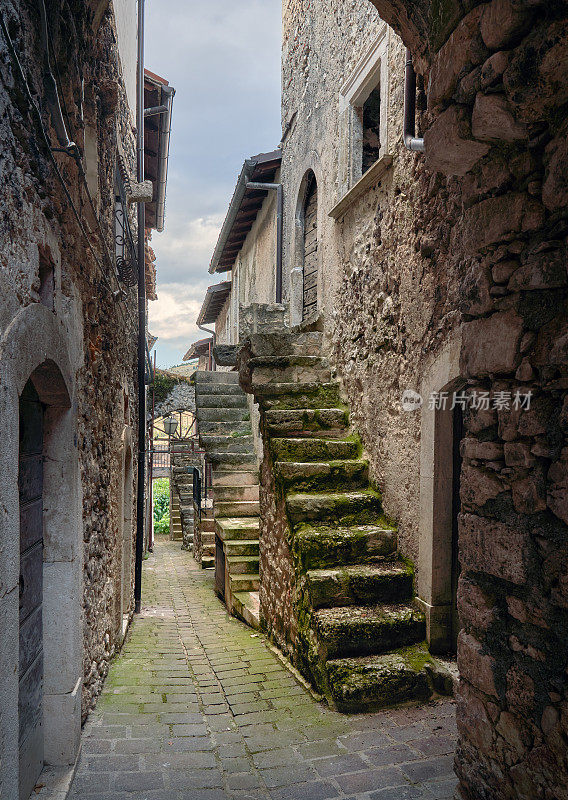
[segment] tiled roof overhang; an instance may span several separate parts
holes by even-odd
[[[197,358],[203,355],[207,355],[209,353],[209,349],[213,342],[213,338],[210,337],[205,339],[199,340],[191,345],[189,349],[183,357],[182,361],[187,361],[193,358]]]
[[[252,182],[272,183],[281,164],[282,153],[280,149],[269,153],[260,154],[245,161],[236,186],[209,268],[211,274],[231,270],[248,234],[252,227],[266,197],[266,191],[246,188],[247,183]]]
[[[208,287],[197,321],[197,325],[202,325],[215,322],[219,314],[231,292],[231,281],[226,281]]]

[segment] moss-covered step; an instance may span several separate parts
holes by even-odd
[[[215,567],[215,555],[203,555],[201,559],[201,567],[204,569],[210,569]]]
[[[337,460],[357,459],[359,455],[359,443],[350,439],[348,440],[313,438],[275,438],[270,439],[270,446],[275,461],[284,461],[303,462]]]
[[[257,400],[262,406],[263,410],[276,409],[297,409],[334,408],[342,406],[338,384],[334,382],[322,383],[317,382],[309,384],[287,383],[254,385],[254,393]]]
[[[250,421],[220,421],[216,420],[210,421],[201,420],[199,426],[199,431],[200,435],[217,435],[221,436],[225,435],[233,437],[248,436],[252,435],[252,430],[250,425]]]
[[[213,505],[215,516],[226,517],[237,517],[258,516],[260,509],[258,501],[248,501],[244,500],[240,501],[224,501],[214,500]]]
[[[258,539],[260,524],[258,517],[249,519],[245,518],[235,518],[227,517],[225,518],[217,518],[215,521],[215,529],[216,533],[222,541],[229,541]]]
[[[201,408],[210,408],[225,409],[229,408],[242,409],[247,408],[247,402],[246,395],[242,392],[235,394],[222,394],[217,392],[209,394],[198,395],[196,405]]]
[[[330,699],[338,710],[347,713],[367,712],[413,700],[426,700],[433,694],[426,665],[432,661],[424,642],[411,647],[402,648],[386,654],[356,658],[334,659],[325,664]]]
[[[258,539],[242,540],[224,540],[224,550],[227,556],[259,556],[259,540]]]
[[[224,485],[220,484],[215,486],[214,494],[216,500],[236,502],[234,501],[259,501],[259,488],[258,484],[254,485]]]
[[[372,604],[380,602],[400,602],[410,599],[413,591],[413,569],[400,560],[395,562],[388,561],[372,565],[354,565],[312,570],[307,571],[306,581],[312,608],[317,608]]]
[[[204,395],[218,394],[231,395],[242,395],[243,391],[238,384],[222,382],[223,383],[214,383],[209,381],[197,380],[195,388],[196,396],[199,404],[199,399]]]
[[[253,447],[253,439],[252,435],[245,435],[241,437],[235,437],[228,435],[200,434],[200,444],[207,450],[217,450],[229,453],[250,453]]]
[[[382,512],[381,494],[371,489],[346,492],[308,493],[301,493],[289,494],[286,499],[286,506],[288,514],[293,523],[316,521],[323,521],[333,519],[347,527],[353,524],[376,524],[378,515]]]
[[[289,330],[283,329],[277,332],[264,332],[250,335],[252,350],[260,357],[275,356],[280,357],[284,354],[288,356],[301,355],[299,356],[320,355],[323,335],[320,331],[301,331],[295,330],[292,334]]]
[[[195,372],[195,381],[196,385],[201,383],[216,384],[239,384],[239,376],[238,372],[228,371],[209,371],[199,370]]]
[[[239,592],[255,592],[259,590],[259,576],[257,572],[256,574],[229,574],[229,584],[232,595]]]
[[[277,356],[252,358],[248,366],[254,370],[254,380],[255,386],[277,383],[325,383],[331,380],[331,371],[327,360],[318,356]]]
[[[325,653],[325,660],[341,657],[371,655],[385,652],[421,641],[425,636],[425,619],[423,613],[411,606],[402,603],[398,604],[381,604],[373,606],[348,606],[340,608],[329,608],[316,610],[312,616],[312,627],[316,634],[320,647],[320,654]]]
[[[232,556],[226,556],[226,564],[230,575],[245,575],[258,574],[259,570],[259,556],[247,555],[234,555]]]
[[[353,460],[339,460],[304,462],[282,461],[275,462],[274,466],[275,474],[286,489],[294,489],[298,491],[320,490],[324,491],[353,489],[364,488],[368,486],[368,462],[361,459]]]
[[[208,407],[198,407],[196,411],[196,415],[199,423],[206,422],[214,422],[239,423],[248,420],[248,409],[245,411],[244,407],[234,408],[222,408],[212,406]]]
[[[239,470],[243,467],[243,471],[248,471],[252,465],[256,465],[257,461],[255,453],[231,453],[216,451],[212,451],[207,454],[209,462],[215,465],[220,464],[224,467],[231,467]]]
[[[327,409],[274,409],[266,412],[265,418],[268,424],[269,434],[273,436],[311,436],[323,434],[328,437],[336,437],[343,436],[347,433],[349,425],[348,411],[341,408],[331,408]]]

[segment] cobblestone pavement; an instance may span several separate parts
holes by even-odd
[[[335,797],[356,800],[451,800],[456,784],[452,769],[455,735],[454,704],[447,700],[417,708],[407,708],[357,716],[343,716],[314,701],[255,633],[228,615],[213,591],[213,573],[199,569],[190,554],[180,550],[179,543],[161,542],[145,565],[143,589],[143,613],[136,618],[121,656],[113,663],[102,695],[83,732],[82,754],[70,797],[99,800],[324,800]]]

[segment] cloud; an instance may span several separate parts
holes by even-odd
[[[190,343],[203,335],[197,327],[196,322],[203,300],[208,283],[206,280],[188,285],[183,283],[160,283],[158,290],[158,300],[149,304],[149,329],[152,335],[159,337],[160,342],[169,343],[186,341]]]
[[[175,208],[168,214],[167,233],[163,235],[153,235],[152,246],[157,256],[158,283],[158,294],[160,294],[162,280],[166,284],[183,280],[193,280],[198,276],[205,279],[212,254],[218,238],[224,215],[218,214],[190,219],[179,209]]]

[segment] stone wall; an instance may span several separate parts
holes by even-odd
[[[124,458],[131,458],[136,443],[125,449],[126,434],[136,430],[136,291],[126,288],[126,301],[117,302],[111,293],[119,287],[113,263],[106,259],[105,248],[114,253],[113,225],[115,156],[119,140],[130,170],[134,170],[134,137],[117,54],[116,33],[111,12],[96,15],[99,4],[91,3],[50,6],[51,66],[57,72],[69,135],[81,149],[94,205],[93,212],[76,162],[70,155],[55,153],[51,157],[40,132],[43,124],[51,147],[59,146],[48,109],[42,76],[43,55],[38,8],[5,0],[0,8],[28,85],[40,108],[35,108],[4,36],[0,35],[2,57],[0,103],[2,108],[0,134],[2,142],[1,183],[4,188],[0,261],[1,270],[0,335],[17,350],[20,345],[11,339],[18,316],[32,304],[48,306],[63,330],[75,388],[72,411],[76,418],[75,444],[79,458],[84,568],[82,582],[84,634],[83,718],[95,702],[115,649],[122,642],[121,595],[124,518],[129,520],[132,553],[135,510],[123,510],[123,495],[134,497],[135,465],[126,474],[133,481],[130,493],[124,485]],[[86,231],[83,236],[57,174],[58,169]],[[37,329],[37,347],[41,352],[44,330]],[[3,451],[3,459],[17,459],[17,453]],[[131,594],[130,584],[126,592],[128,614]],[[101,221],[102,235],[98,228],[95,211]]]
[[[322,304],[340,376],[384,494],[385,506],[400,525],[401,543],[411,557],[417,555],[420,413],[403,415],[398,404],[402,388],[419,389],[426,367],[462,324],[459,378],[472,393],[489,392],[490,407],[466,412],[461,488],[459,609],[462,627],[457,655],[461,674],[458,720],[461,733],[456,762],[464,799],[567,797],[565,664],[567,656],[565,564],[568,536],[566,458],[566,233],[567,165],[565,104],[568,100],[566,4],[516,0],[461,4],[376,0],[375,5],[413,49],[419,72],[419,127],[425,134],[426,156],[404,154],[397,133],[392,171],[345,216],[340,235],[325,215],[334,202],[322,208]],[[284,152],[282,173],[292,178],[287,207],[287,234],[294,230],[292,205],[304,170],[311,166],[326,196],[331,198],[337,169],[330,142],[339,139],[337,107],[338,74],[347,75],[360,46],[377,32],[371,4],[304,2],[285,4],[283,125],[292,122]],[[391,71],[391,107],[398,132],[402,85],[402,51],[397,44],[391,50],[401,72]],[[530,407],[514,407],[515,393],[530,397]],[[294,265],[294,242],[287,239],[288,273]],[[509,409],[498,400],[509,397]]]

